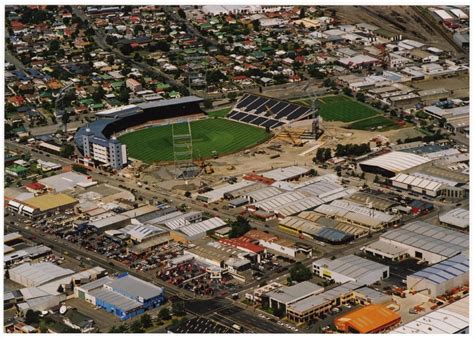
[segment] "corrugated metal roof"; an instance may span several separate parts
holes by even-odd
[[[265,294],[273,299],[277,300],[278,302],[287,304],[298,300],[299,299],[310,296],[310,295],[322,292],[324,288],[316,284],[312,283],[308,281],[304,281],[295,285],[281,288],[277,290],[271,291]]]
[[[140,297],[146,300],[158,296],[163,293],[163,289],[151,283],[142,280],[138,278],[131,275],[127,275],[116,279],[109,283],[108,284],[113,290],[126,295],[129,297],[136,299]]]
[[[434,311],[413,321],[407,323],[390,332],[392,334],[453,334],[463,330],[469,327],[469,297],[467,296],[460,300]]]
[[[469,247],[469,236],[465,234],[445,228],[433,225],[432,224],[420,221],[416,221],[399,228],[391,230],[381,235],[380,238],[397,242],[447,257],[453,257]]]
[[[101,288],[90,291],[89,294],[97,299],[101,300],[118,308],[126,312],[135,309],[142,307],[142,304],[137,301],[124,296],[117,292],[112,291],[104,288]]]
[[[323,265],[327,266],[327,269],[341,274],[347,276],[356,280],[364,276],[370,272],[379,271],[383,270],[384,271],[388,269],[388,267],[379,263],[366,259],[353,255],[347,255],[334,260],[330,260],[324,259],[315,261],[312,263],[319,266]]]
[[[455,277],[469,272],[469,258],[463,255],[458,255],[417,272],[410,276],[425,279],[435,284],[440,284],[446,281],[448,281]]]
[[[188,236],[192,237],[220,227],[226,225],[226,224],[223,220],[218,217],[214,217],[207,220],[200,222],[188,225],[179,229],[182,232]]]
[[[421,156],[414,154],[404,152],[394,151],[359,163],[362,165],[366,165],[375,166],[394,172],[400,172],[420,165],[431,161],[431,160]]]

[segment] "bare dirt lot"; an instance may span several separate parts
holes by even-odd
[[[420,90],[426,90],[440,88],[444,88],[453,91],[453,97],[457,98],[468,97],[469,95],[469,74],[463,74],[458,76],[447,78],[430,79],[428,80],[413,82],[414,87]]]

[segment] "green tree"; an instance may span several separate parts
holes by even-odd
[[[233,238],[240,237],[251,229],[251,227],[248,220],[244,217],[239,215],[234,222],[231,223],[231,229],[229,233],[229,238]]]
[[[125,55],[130,55],[132,53],[133,49],[130,44],[125,44],[120,47],[120,51]]]
[[[143,58],[138,52],[134,54],[134,58],[133,56],[134,61],[138,62],[142,62],[143,60]]]
[[[140,320],[136,320],[131,324],[130,328],[130,331],[133,333],[141,333],[145,332],[143,328],[142,329],[142,324]]]
[[[358,101],[365,102],[366,98],[364,94],[362,92],[358,92],[356,95],[356,98]]]
[[[87,174],[87,168],[85,168],[85,167],[78,164],[73,164],[72,166],[72,170],[80,173]]]
[[[312,275],[312,274],[311,270],[300,262],[298,262],[289,270],[291,279],[295,281],[300,282],[305,281],[311,279]]]
[[[186,15],[183,9],[181,8],[179,8],[177,12],[179,16],[183,19],[186,19]]]
[[[61,157],[70,158],[72,154],[73,156],[74,150],[74,146],[71,144],[66,144],[61,147],[61,151],[60,155],[63,156]]]
[[[171,317],[169,309],[165,307],[160,310],[158,315],[161,320],[167,320],[171,319]]]
[[[129,88],[128,88],[124,85],[123,84],[120,88],[118,97],[121,102],[123,102],[128,103],[130,96],[130,92]]]
[[[153,325],[152,320],[149,314],[146,313],[142,315],[140,319],[143,328],[148,328],[152,326]]]
[[[104,97],[105,96],[105,92],[102,86],[99,86],[94,92],[92,95],[92,98],[96,101],[100,102]]]
[[[30,309],[26,312],[24,322],[27,324],[32,325],[30,324],[35,324],[39,323],[40,316],[40,312],[38,311],[34,311]]]
[[[348,87],[344,87],[343,89],[343,93],[348,96],[352,96],[352,90]]]
[[[178,301],[172,303],[172,310],[173,314],[180,317],[185,315],[186,314],[185,309],[184,302],[180,301]]]
[[[60,42],[57,40],[51,40],[49,44],[49,47],[50,51],[57,51],[60,47]]]

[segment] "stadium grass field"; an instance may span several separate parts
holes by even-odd
[[[193,156],[195,159],[212,157],[212,152],[216,151],[219,155],[230,154],[261,143],[270,138],[271,134],[266,132],[264,129],[224,119],[210,118],[211,119],[201,120],[191,122],[191,129],[193,141]],[[118,140],[127,145],[127,151],[129,156],[147,163],[151,163],[161,161],[174,161],[173,151],[172,128],[171,124],[143,129],[120,136]],[[175,134],[185,133],[187,128],[185,123],[181,123],[174,126]]]
[[[366,130],[371,130],[374,128],[378,129],[380,127],[379,131],[380,130],[387,130],[398,126],[395,122],[390,119],[387,118],[382,116],[375,116],[375,117],[362,120],[355,122],[350,124],[347,128],[351,129]]]
[[[320,98],[319,101],[320,107],[319,112],[325,121],[332,121],[351,122],[368,118],[383,113],[368,105],[364,104],[344,95],[336,95],[334,96],[328,96]],[[292,102],[308,106],[311,106],[311,100],[307,98],[302,99],[292,100]]]
[[[351,122],[379,115],[381,112],[363,103],[361,103],[346,96],[342,95],[332,96],[324,97],[320,99],[320,114],[325,121],[334,121]]]

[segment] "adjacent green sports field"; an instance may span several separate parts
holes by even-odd
[[[233,109],[231,108],[225,108],[217,110],[207,112],[208,116],[213,117],[224,117]]]
[[[263,129],[224,119],[210,119],[202,120],[191,122],[191,127],[193,142],[193,154],[194,158],[210,158],[214,150],[220,155],[229,154],[261,143],[272,136]],[[170,161],[174,160],[173,155],[172,125],[164,125],[145,129],[123,135],[118,139],[123,143],[127,145],[127,152],[130,157],[149,163],[160,161]],[[175,133],[179,133],[185,129],[186,124],[182,123],[175,125]]]
[[[368,105],[359,102],[343,95],[332,96],[324,97],[320,99],[320,109],[319,111],[324,120],[329,121],[337,121],[348,122],[355,121],[378,115],[378,114],[382,113]]]
[[[347,127],[351,129],[366,130],[372,130],[373,128],[377,128],[382,127],[379,129],[384,130],[389,129],[398,125],[393,121],[382,116],[377,116],[375,117],[362,120],[352,123]]]

